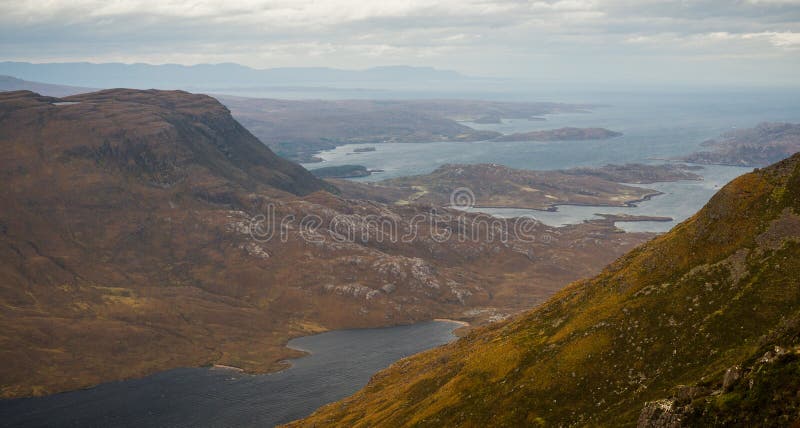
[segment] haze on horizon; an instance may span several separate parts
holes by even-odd
[[[797,86],[800,67],[800,0],[663,0],[535,0],[531,1],[453,0],[430,2],[419,0],[368,2],[356,0],[251,0],[231,2],[180,0],[137,0],[15,1],[1,0],[0,5],[0,61],[165,63],[190,64],[232,62],[256,68],[293,67],[325,67],[357,69],[389,65],[431,66],[475,76],[498,77],[540,82],[629,84],[752,85]]]

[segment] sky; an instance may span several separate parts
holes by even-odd
[[[188,64],[232,62],[258,68],[318,66],[352,69],[389,65],[430,66],[478,76],[564,82],[642,82],[707,84],[800,85],[800,0],[534,0],[530,1],[466,0],[256,0],[230,1],[164,0],[0,0],[0,61],[61,62],[65,61],[171,63]]]

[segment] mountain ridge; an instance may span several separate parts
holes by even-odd
[[[92,87],[130,87],[142,89],[188,89],[229,87],[304,85],[309,86],[333,84],[338,85],[344,84],[361,86],[396,82],[423,83],[471,79],[454,71],[437,69],[429,67],[399,66],[374,67],[361,70],[351,70],[321,67],[290,67],[257,69],[233,63],[184,65],[176,64],[115,63],[70,62],[60,63],[36,63],[0,61],[0,73],[14,76],[22,79],[57,84]],[[59,76],[60,82],[51,82],[52,76]]]

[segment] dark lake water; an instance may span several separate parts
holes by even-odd
[[[341,330],[294,339],[289,342],[289,346],[311,352],[308,356],[294,360],[291,368],[281,372],[265,375],[249,375],[226,369],[182,368],[159,373],[140,379],[102,384],[94,388],[37,398],[0,401],[0,426],[41,427],[214,427],[271,426],[306,416],[321,406],[352,394],[365,385],[373,374],[401,358],[450,342],[455,338],[452,331],[460,325],[451,322],[432,321],[406,326],[372,329]]]

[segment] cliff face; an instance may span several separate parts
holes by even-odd
[[[573,424],[591,426],[676,426],[727,421],[743,425],[785,426],[800,419],[796,392],[797,360],[800,343],[800,154],[789,159],[742,177],[723,188],[699,213],[664,235],[626,254],[593,279],[576,282],[536,309],[510,321],[475,331],[453,344],[399,362],[374,377],[368,386],[352,397],[323,408],[297,426],[556,426]]]
[[[0,93],[0,314],[0,396],[7,397],[46,394],[178,367],[220,363],[259,372],[283,367],[282,360],[299,354],[282,346],[291,337],[335,328],[384,326],[440,317],[487,317],[541,300],[568,282],[591,273],[651,235],[620,233],[609,225],[591,224],[559,229],[537,225],[535,233],[557,237],[556,243],[488,240],[485,233],[475,240],[441,242],[428,231],[446,232],[464,226],[443,211],[419,206],[393,207],[372,202],[343,199],[325,190],[336,191],[298,166],[277,157],[231,118],[227,110],[210,97],[182,92],[117,90],[57,99],[24,92]],[[271,212],[278,226],[273,240],[253,239],[251,219]],[[389,223],[401,234],[418,225],[418,238],[409,241],[385,238],[379,225]],[[343,240],[342,225],[359,235]],[[302,227],[301,219],[310,219],[316,227]]]

